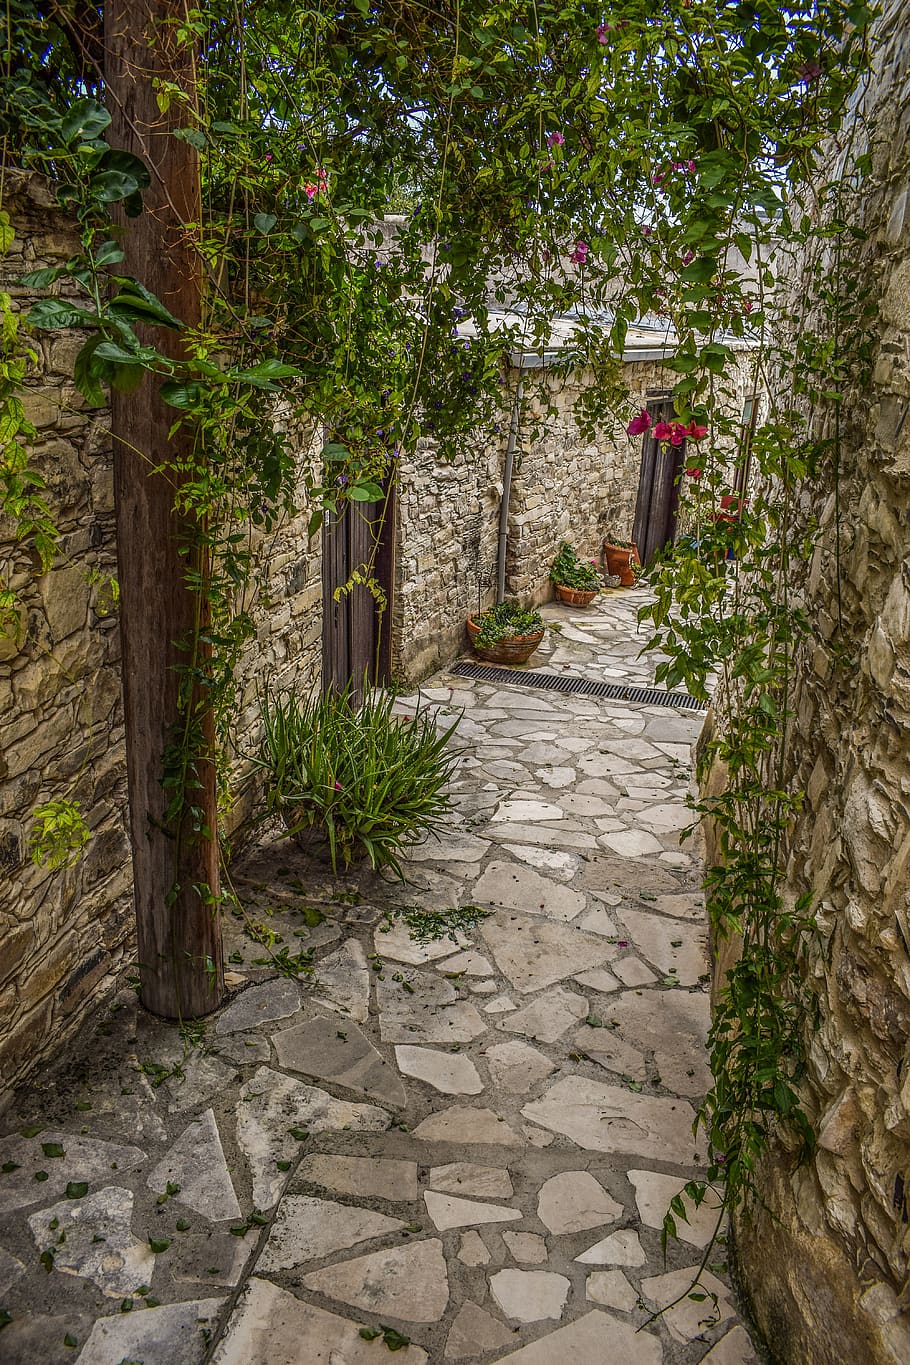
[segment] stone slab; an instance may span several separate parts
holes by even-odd
[[[574,1260],[585,1265],[617,1265],[631,1267],[639,1267],[646,1264],[647,1259],[637,1233],[632,1229],[622,1229],[602,1239],[577,1256]]]
[[[108,1186],[75,1200],[66,1199],[30,1216],[28,1222],[39,1251],[51,1250],[55,1269],[65,1274],[91,1280],[106,1297],[119,1298],[132,1295],[142,1284],[151,1284],[155,1266],[155,1257],[146,1242],[141,1242],[132,1234],[133,1192],[122,1187]]]
[[[437,1239],[428,1239],[375,1252],[333,1265],[303,1277],[303,1285],[349,1305],[382,1316],[390,1316],[407,1322],[434,1323],[441,1317],[448,1303],[449,1289],[442,1242]]]
[[[212,1365],[314,1365],[377,1365],[376,1344],[359,1336],[361,1322],[349,1320],[304,1301],[265,1280],[254,1278],[249,1281],[229,1321],[227,1332],[215,1352]],[[427,1352],[411,1344],[396,1355],[400,1365],[427,1365]]]
[[[536,1322],[547,1319],[557,1321],[561,1318],[571,1287],[570,1281],[564,1276],[551,1272],[504,1269],[490,1277],[490,1292],[495,1302],[506,1315],[514,1320],[525,1323]]]
[[[478,905],[530,913],[561,922],[570,921],[584,909],[586,903],[584,895],[552,880],[523,863],[493,860],[473,888],[473,897]]]
[[[335,1018],[318,1017],[274,1034],[272,1039],[279,1065],[287,1070],[327,1081],[390,1106],[400,1108],[407,1104],[407,1093],[394,1068],[386,1061],[353,1019]]]
[[[528,1044],[516,1040],[495,1045],[487,1049],[485,1056],[494,1086],[510,1094],[526,1094],[538,1083],[552,1073],[556,1066],[545,1055]]]
[[[585,1287],[585,1294],[588,1301],[625,1312],[632,1312],[638,1304],[638,1294],[620,1269],[604,1271],[595,1271],[588,1275]]]
[[[253,1203],[257,1209],[269,1209],[277,1200],[288,1176],[275,1165],[279,1161],[291,1161],[299,1155],[299,1143],[290,1133],[291,1127],[299,1127],[312,1133],[345,1131],[382,1132],[390,1126],[391,1118],[388,1112],[375,1106],[357,1104],[336,1099],[318,1088],[305,1085],[267,1067],[261,1067],[242,1088],[237,1107],[237,1139],[250,1167],[253,1185]]]
[[[250,987],[237,996],[218,1018],[215,1031],[218,1036],[251,1029],[295,1014],[301,1006],[300,992],[297,984],[286,977],[279,977]]]
[[[621,1153],[689,1165],[696,1164],[702,1153],[702,1140],[693,1136],[694,1111],[686,1101],[634,1093],[624,1088],[572,1075],[556,1081],[540,1099],[525,1106],[521,1113],[536,1124],[568,1137],[587,1150],[609,1153]]]
[[[338,1193],[363,1198],[377,1197],[394,1202],[416,1201],[418,1195],[418,1174],[416,1161],[383,1158],[353,1157],[322,1153],[315,1153],[305,1157],[298,1169],[298,1177]]]
[[[488,1264],[491,1258],[490,1254],[476,1229],[462,1234],[457,1257],[462,1263],[473,1268]]]
[[[518,1262],[528,1264],[545,1264],[548,1258],[545,1239],[537,1233],[504,1231],[502,1237],[512,1256]]]
[[[697,1209],[690,1198],[683,1194],[685,1179],[649,1170],[629,1170],[627,1174],[635,1192],[636,1203],[640,1217],[645,1226],[657,1229],[662,1228],[664,1217],[668,1213],[671,1200],[677,1195],[681,1195],[687,1215],[687,1221],[674,1214],[678,1238],[700,1248],[706,1247],[715,1234],[723,1201],[717,1192],[710,1189],[702,1203]]]
[[[707,950],[707,930],[703,928],[634,909],[622,909],[619,914],[640,954],[664,975],[674,974],[681,986],[695,986],[708,973]]]
[[[711,1273],[695,1265],[641,1280],[641,1291],[646,1300],[656,1308],[663,1310],[661,1320],[674,1340],[685,1345],[734,1315],[729,1299],[730,1289]],[[690,1293],[705,1295],[704,1299],[697,1301],[689,1297]]]
[[[540,990],[576,974],[602,965],[615,955],[615,947],[596,934],[588,934],[572,926],[545,922],[534,915],[514,911],[500,913],[483,923],[482,934],[490,948],[497,966],[517,991],[525,994]]]
[[[623,1206],[614,1199],[588,1171],[566,1171],[551,1177],[540,1188],[537,1207],[538,1217],[548,1230],[558,1235],[583,1231],[616,1221],[624,1212]]]
[[[427,1116],[413,1131],[413,1136],[423,1141],[502,1145],[513,1147],[521,1145],[520,1139],[506,1123],[489,1109],[454,1106]]]
[[[395,1048],[396,1061],[403,1074],[425,1082],[441,1093],[450,1094],[479,1094],[484,1087],[476,1068],[470,1058],[460,1053],[447,1053],[415,1046],[400,1045]]]
[[[636,1365],[662,1365],[662,1351],[659,1339],[649,1332],[637,1332],[633,1326],[600,1310],[592,1310],[583,1317],[496,1361],[494,1365],[555,1365],[569,1359],[573,1365],[604,1365],[608,1362],[621,1361]]]
[[[511,1342],[512,1331],[473,1301],[469,1300],[462,1305],[453,1321],[446,1340],[445,1355],[446,1359],[461,1359],[468,1358],[472,1361],[494,1350],[501,1350]]]
[[[424,943],[417,942],[412,936],[406,924],[399,919],[390,924],[386,921],[374,932],[374,949],[380,958],[415,966],[419,966],[450,956],[457,951],[470,945],[470,941],[461,933]]]
[[[377,982],[377,1000],[380,1012],[380,1037],[386,1043],[461,1043],[470,1041],[487,1030],[487,1025],[473,1004],[458,1000],[457,993],[451,983],[436,975],[406,968],[401,972],[383,975]]]
[[[189,1125],[147,1177],[149,1188],[163,1194],[169,1185],[180,1185],[178,1200],[214,1222],[240,1218],[241,1211],[227,1166],[213,1111],[209,1108],[199,1119]]]
[[[365,1023],[368,1018],[371,974],[363,947],[357,939],[349,938],[337,949],[318,962],[315,974],[320,1003],[328,1003],[359,1023]]]
[[[527,1004],[519,1010],[505,1017],[497,1026],[501,1029],[547,1043],[555,1043],[569,1027],[587,1017],[589,1008],[587,1000],[579,994],[557,987]]]
[[[484,1203],[434,1191],[425,1191],[424,1198],[428,1213],[437,1230],[442,1231],[469,1226],[520,1220],[523,1216],[520,1210],[490,1203]]]
[[[308,1261],[324,1258],[342,1250],[348,1250],[360,1242],[389,1235],[400,1230],[405,1225],[402,1221],[372,1210],[307,1196],[287,1195],[281,1201],[267,1242],[256,1268],[266,1272],[297,1268]]]
[[[509,1172],[506,1168],[489,1166],[467,1162],[456,1162],[432,1168],[429,1174],[429,1184],[432,1189],[441,1192],[490,1198],[512,1197],[514,1192]]]
[[[201,1365],[208,1350],[208,1342],[225,1300],[221,1298],[208,1298],[180,1302],[97,1319],[75,1365],[121,1365],[126,1361],[140,1362],[144,1365]]]
[[[0,1247],[0,1295],[5,1294],[10,1287],[25,1273],[26,1267],[20,1260]]]
[[[48,1128],[29,1139],[16,1135],[0,1139],[0,1164],[13,1163],[18,1169],[0,1174],[0,1214],[36,1203],[46,1201],[62,1194],[69,1182],[88,1182],[90,1186],[109,1181],[113,1174],[121,1179],[135,1173],[147,1159],[145,1153],[138,1148]],[[64,1149],[64,1157],[48,1158],[43,1151],[43,1144],[53,1144]],[[35,1181],[35,1172],[45,1170],[49,1179],[42,1182]]]

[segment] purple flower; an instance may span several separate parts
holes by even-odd
[[[590,248],[584,241],[578,239],[574,250],[569,259],[574,263],[582,265],[586,263],[587,258]]]
[[[548,147],[561,146],[565,143],[565,137],[560,131],[553,131],[547,138],[547,143]]]

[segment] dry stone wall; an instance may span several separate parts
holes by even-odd
[[[48,1044],[75,1028],[120,968],[129,941],[131,909],[117,619],[110,586],[115,569],[112,472],[106,414],[87,410],[70,377],[79,338],[37,334],[31,343],[38,355],[24,394],[26,415],[38,430],[32,462],[48,483],[47,497],[62,535],[53,569],[41,576],[35,555],[14,541],[12,524],[0,522],[0,574],[17,592],[22,606],[21,631],[0,641],[0,1094]],[[28,304],[16,282],[24,271],[61,263],[78,250],[78,239],[70,224],[56,212],[39,181],[6,170],[5,204],[17,230],[13,248],[0,263],[0,288],[12,295],[14,308]],[[91,831],[91,840],[78,864],[64,871],[35,866],[28,854],[36,807],[53,799],[78,800]]]
[[[116,572],[112,466],[107,412],[87,409],[71,378],[80,337],[37,332],[28,341],[39,357],[27,376],[25,414],[39,432],[31,450],[33,464],[48,482],[47,499],[63,536],[51,572],[41,575],[34,554],[16,542],[13,523],[0,521],[0,581],[16,590],[22,603],[21,630],[14,636],[0,636],[0,1097],[52,1048],[56,1048],[113,989],[133,951],[133,905],[126,801],[125,746],[121,698],[119,625],[113,588]],[[266,676],[277,687],[307,691],[318,683],[321,664],[321,556],[319,539],[309,540],[303,513],[261,543],[259,565],[247,607],[255,618],[256,636],[246,648],[239,672],[240,714],[232,730],[235,802],[226,817],[226,826],[240,843],[256,795],[246,759],[259,742],[258,693]],[[58,212],[41,180],[7,169],[3,200],[17,234],[11,250],[0,262],[0,287],[23,312],[32,300],[16,282],[27,271],[61,263],[80,249],[72,224]],[[28,850],[37,807],[51,800],[78,801],[92,835],[82,857],[68,870],[36,866]],[[309,451],[309,434],[299,433],[301,451]]]
[[[817,1152],[802,1166],[783,1144],[770,1155],[759,1175],[765,1208],[737,1221],[738,1258],[755,1314],[776,1359],[791,1365],[833,1365],[844,1360],[879,1365],[910,1361],[910,770],[910,319],[910,6],[904,1],[885,5],[870,101],[875,118],[874,173],[857,216],[870,236],[864,270],[881,288],[872,388],[852,394],[843,416],[838,519],[832,470],[811,508],[822,524],[804,587],[812,634],[796,672],[792,784],[807,793],[805,807],[792,832],[788,849],[787,900],[811,893],[821,931],[805,972],[819,1015],[812,1025],[805,1101],[818,1135]]]

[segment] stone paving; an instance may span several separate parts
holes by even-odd
[[[0,1305],[12,1319],[0,1331],[0,1360],[10,1365],[373,1365],[393,1354],[402,1362],[574,1365],[746,1365],[756,1359],[728,1282],[723,1235],[712,1248],[695,1299],[688,1292],[717,1221],[711,1209],[694,1210],[663,1258],[659,1228],[670,1201],[705,1157],[691,1122],[709,1079],[704,1050],[708,1011],[704,916],[696,841],[683,844],[690,748],[701,720],[690,713],[538,692],[516,684],[500,687],[442,675],[398,709],[463,710],[452,830],[414,851],[404,887],[365,873],[336,879],[285,841],[265,841],[235,873],[246,915],[227,919],[232,998],[216,1018],[183,1030],[147,1016],[126,989],[92,1040],[20,1092],[0,1128]],[[545,667],[650,683],[655,659],[635,660],[634,610],[643,593],[606,593],[588,613],[553,605]],[[461,927],[438,939],[419,933],[434,912],[460,910]],[[300,953],[312,955],[312,977],[289,978]]]

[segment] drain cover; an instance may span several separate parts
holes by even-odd
[[[544,689],[566,694],[583,695],[635,703],[686,709],[692,711],[706,711],[708,704],[685,693],[667,691],[655,688],[600,682],[565,674],[558,675],[532,671],[521,671],[487,665],[459,662],[450,671],[456,675],[483,681]]]

